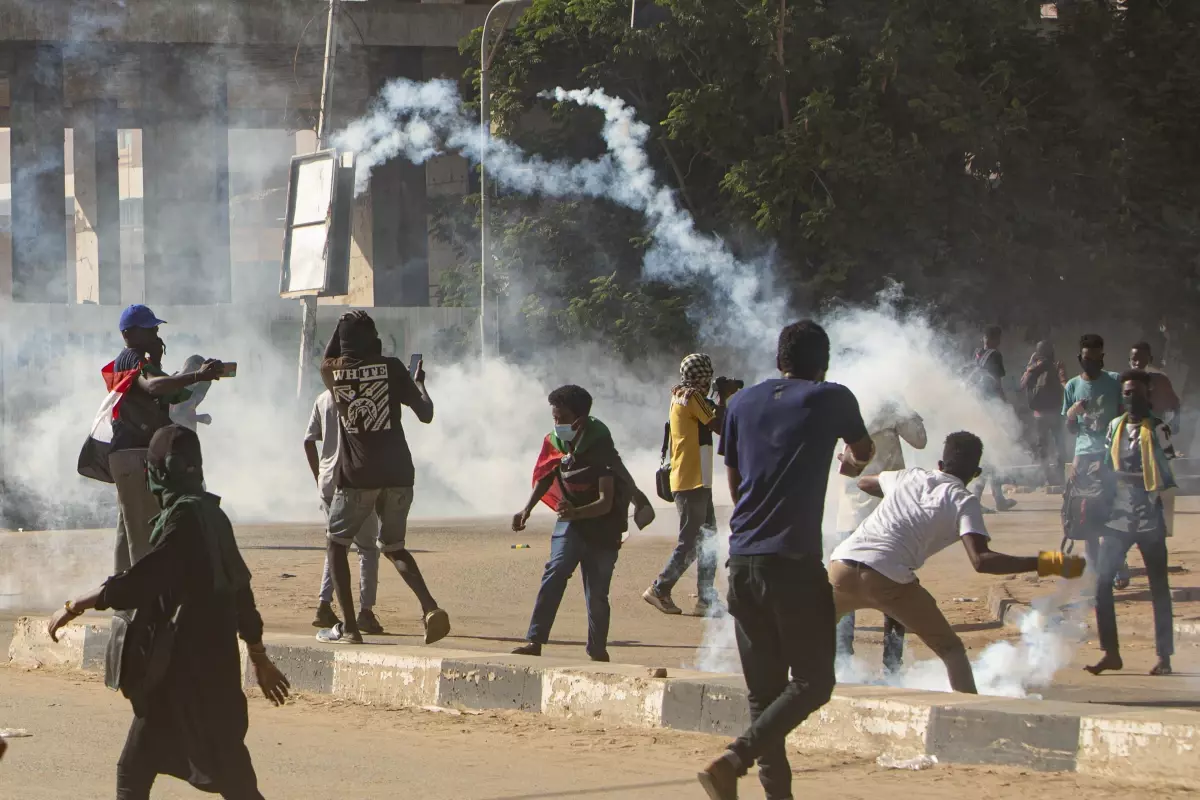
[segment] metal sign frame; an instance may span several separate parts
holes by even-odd
[[[324,295],[328,293],[333,270],[337,228],[340,161],[337,151],[330,149],[294,156],[290,162],[284,237],[279,289],[280,296],[286,298]],[[324,203],[324,216],[305,216],[297,223],[297,207],[301,192],[301,172],[307,166],[322,162],[329,163],[328,195],[318,194],[304,197],[304,202]],[[302,268],[310,279],[302,279],[307,285],[292,289],[295,268],[302,267],[298,259],[308,259]],[[314,256],[313,237],[320,235],[320,256]],[[313,265],[316,258],[320,259],[320,266]],[[319,271],[319,280],[312,274]]]

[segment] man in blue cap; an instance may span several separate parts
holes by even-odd
[[[146,481],[146,456],[150,441],[156,431],[172,423],[169,413],[170,404],[187,398],[187,388],[197,383],[219,379],[223,364],[217,360],[206,360],[198,370],[169,376],[154,367],[149,355],[166,349],[158,334],[159,325],[165,324],[146,305],[136,304],[128,307],[121,314],[119,325],[125,346],[112,365],[113,380],[118,381],[132,373],[136,375],[121,400],[112,424],[113,432],[109,456],[109,468],[117,489],[119,512],[115,553],[115,572],[119,573],[127,569],[149,551],[152,520],[159,511],[158,504]]]

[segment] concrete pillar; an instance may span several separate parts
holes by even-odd
[[[219,50],[206,46],[173,45],[169,48],[147,48],[142,58],[145,255],[145,293],[146,303],[199,305],[231,302],[228,160],[228,111],[225,61]]]
[[[73,119],[73,144],[75,209],[75,258],[78,302],[94,302],[104,305],[121,305],[120,192],[118,170],[118,152],[115,101],[92,101],[76,109]]]
[[[54,46],[37,44],[19,47],[12,55],[12,68],[9,75],[11,97],[10,101],[12,200],[12,298],[18,302],[63,303],[73,301],[68,295],[65,189],[63,87],[63,63],[61,50]]]
[[[375,299],[376,306],[428,306],[430,302],[426,167],[396,158],[379,167],[372,173],[369,189],[372,200],[372,241]],[[420,81],[424,76],[422,47],[403,48],[374,48],[370,63],[370,78],[373,95],[392,78],[405,77]]]

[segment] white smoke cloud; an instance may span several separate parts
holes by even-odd
[[[556,363],[541,369],[502,363],[429,366],[437,414],[434,425],[407,424],[420,484],[425,480],[439,485],[439,502],[423,506],[420,494],[414,512],[425,516],[512,511],[526,498],[536,449],[550,422],[544,394],[557,383],[583,383],[597,394],[597,414],[608,422],[644,491],[650,487],[674,364],[661,365],[662,381],[641,381],[601,352],[563,349],[547,356]],[[578,162],[551,161],[525,152],[510,142],[492,137],[487,143],[488,176],[507,190],[549,196],[602,198],[644,214],[651,244],[644,265],[645,274],[670,281],[702,279],[727,301],[728,314],[700,322],[707,340],[748,356],[741,369],[718,370],[754,381],[772,372],[775,337],[789,316],[784,292],[777,291],[770,262],[738,260],[719,237],[699,231],[673,191],[660,183],[645,152],[650,130],[623,102],[598,90],[558,90],[548,93],[555,101],[598,109],[605,116],[601,134],[608,150],[600,158]],[[1015,420],[1008,408],[980,401],[961,387],[957,348],[926,315],[899,312],[891,294],[874,309],[843,309],[823,315],[834,346],[830,376],[854,390],[867,417],[889,402],[901,401],[925,417],[932,447],[912,462],[932,466],[942,434],[965,427],[982,435],[991,461],[1004,465],[1016,457]],[[316,519],[315,493],[301,456],[302,419],[278,413],[278,402],[289,385],[294,359],[268,350],[261,369],[273,379],[214,388],[201,411],[213,414],[214,426],[203,433],[213,486],[248,518],[281,520]],[[478,163],[484,147],[476,120],[466,115],[452,82],[417,83],[398,79],[385,88],[369,113],[334,136],[335,147],[356,151],[359,189],[365,188],[372,168],[396,157],[421,164],[442,153],[458,152]],[[72,392],[40,416],[40,429],[69,430],[71,441],[82,441],[81,419],[90,419],[99,397]],[[730,619],[713,619],[697,659],[704,669],[738,671]],[[59,446],[56,451],[67,454],[45,472],[23,470],[40,486],[51,487],[69,473],[75,445]],[[229,360],[248,345],[231,336],[226,347],[205,349]],[[835,513],[841,478],[831,476],[827,518]],[[717,503],[728,502],[723,481],[717,480]]]

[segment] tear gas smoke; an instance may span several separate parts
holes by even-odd
[[[767,353],[788,314],[783,292],[774,291],[769,264],[746,262],[733,257],[720,238],[699,232],[690,213],[680,207],[674,190],[661,184],[650,163],[645,146],[651,129],[622,101],[596,89],[568,90],[558,88],[542,96],[601,111],[605,119],[600,133],[608,151],[598,159],[576,162],[552,161],[526,153],[510,142],[492,137],[485,146],[480,137],[478,121],[466,114],[454,85],[449,80],[418,83],[401,79],[389,83],[373,106],[372,112],[334,136],[334,146],[356,151],[358,191],[365,189],[372,169],[392,158],[402,157],[419,164],[450,149],[478,163],[485,154],[489,178],[508,190],[557,198],[576,197],[602,198],[644,214],[652,243],[643,263],[645,274],[666,280],[703,277],[741,313],[703,322],[709,339],[721,338],[758,354]]]
[[[442,366],[430,357],[430,387],[438,412],[433,426],[408,425],[418,476],[416,515],[510,512],[527,495],[533,458],[549,423],[544,394],[558,382],[582,382],[597,395],[596,413],[608,422],[635,475],[649,488],[669,387],[675,378],[675,363],[660,365],[661,381],[639,381],[601,352],[563,350],[548,356],[546,367],[517,367],[501,362]],[[554,90],[553,99],[601,110],[606,154],[597,159],[575,163],[548,161],[494,137],[487,144],[488,175],[509,190],[555,197],[598,197],[644,213],[651,242],[644,266],[646,273],[667,280],[704,278],[725,298],[729,312],[718,321],[702,321],[706,340],[747,354],[739,372],[747,379],[766,377],[773,369],[773,347],[780,327],[789,317],[782,292],[775,291],[770,263],[735,259],[719,238],[697,231],[690,215],[658,181],[644,151],[649,129],[620,101],[595,90]],[[957,349],[925,315],[897,311],[894,291],[874,309],[845,309],[824,316],[834,346],[830,377],[851,386],[868,416],[890,402],[902,402],[925,416],[932,447],[909,463],[932,465],[942,434],[963,427],[981,434],[992,460],[1003,463],[1015,453],[1012,412],[967,393],[959,382]],[[293,357],[264,342],[268,337],[239,330],[205,340],[203,352],[246,363],[246,348],[262,348],[261,382],[245,369],[234,382],[217,384],[200,410],[213,415],[213,426],[203,430],[208,480],[240,519],[317,520],[315,492],[301,453],[302,420],[279,412],[281,387],[289,386]],[[369,113],[335,136],[336,147],[357,151],[360,189],[374,167],[397,156],[420,164],[441,153],[455,150],[477,162],[482,152],[476,121],[466,116],[451,82],[389,83]],[[101,397],[91,377],[117,350],[85,353],[87,382],[62,393],[57,402],[33,418],[37,438],[7,436],[21,445],[5,459],[49,500],[73,477],[74,458],[85,432],[79,420],[89,419]],[[697,659],[703,669],[738,671],[730,619],[712,620]],[[729,502],[723,481],[717,480],[717,504]],[[430,483],[436,485],[437,502],[421,502]],[[836,475],[830,481],[831,496],[842,488]],[[727,536],[720,535],[719,546],[727,550]]]
[[[1035,691],[1050,685],[1055,674],[1068,665],[1086,635],[1089,604],[1073,602],[1080,589],[1077,582],[1064,581],[1052,595],[1039,598],[1020,620],[1018,641],[998,641],[988,645],[972,663],[979,694],[1010,697],[1038,697]],[[842,655],[837,660],[837,680],[842,683],[861,683],[937,691],[951,691],[944,663],[936,658],[905,664],[897,675],[882,675],[862,657]]]

